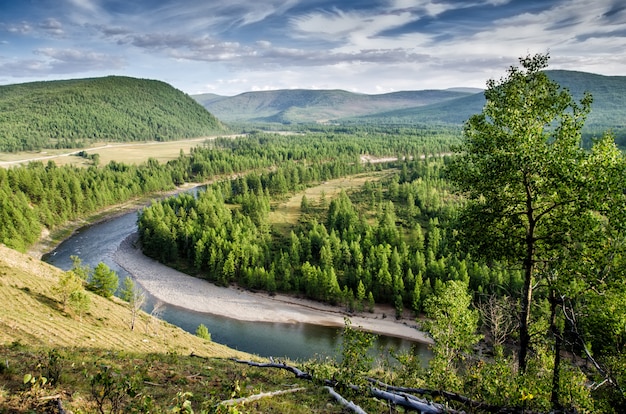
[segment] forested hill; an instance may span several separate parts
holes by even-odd
[[[100,78],[38,82],[0,86],[0,151],[15,151],[45,148],[70,148],[82,146],[92,141],[118,141],[171,140],[201,136],[225,130],[221,122],[189,96],[161,81],[114,76]]]
[[[413,125],[420,124],[461,126],[472,115],[481,112],[486,100],[481,90],[473,88],[455,88],[457,89],[406,91],[376,95],[357,94],[341,90],[285,90],[250,92],[230,97],[208,94],[192,96],[202,105],[225,122],[290,124],[297,123],[326,122],[356,124],[374,124]],[[626,76],[606,76],[583,72],[559,70],[548,70],[548,76],[571,92],[578,101],[586,91],[593,95],[593,104],[583,132],[587,136],[598,136],[609,130],[613,131],[618,141],[622,146],[626,145]]]
[[[550,70],[546,72],[549,77],[563,87],[568,89],[576,99],[580,100],[585,92],[591,93],[593,97],[592,109],[585,124],[583,131],[586,135],[593,135],[597,136],[609,130],[613,131],[622,146],[626,141],[626,76],[606,76],[583,72],[559,70]],[[472,115],[481,112],[486,100],[482,92],[472,95],[427,105],[382,112],[377,114],[355,117],[345,121],[360,123],[415,124],[419,123],[436,124],[461,125]]]
[[[196,95],[192,96],[211,112],[224,121],[247,122],[301,123],[322,122],[342,118],[376,113],[404,108],[414,107],[446,101],[470,95],[479,90],[433,90],[407,91],[375,95],[359,94],[341,90],[311,90],[296,89],[286,90],[247,92],[231,97],[210,94]]]

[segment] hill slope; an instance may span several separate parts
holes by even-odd
[[[90,310],[80,318],[61,310],[61,305],[51,293],[61,271],[45,263],[0,245],[0,396],[0,413],[115,412],[142,412],[161,413],[184,412],[273,412],[308,413],[312,412],[343,413],[344,407],[329,400],[328,391],[305,380],[298,380],[286,370],[250,368],[226,358],[259,359],[252,356],[194,336],[174,326],[146,315],[141,315],[134,331],[129,330],[130,310],[116,298],[109,300],[87,292],[91,300]],[[381,405],[370,398],[356,396],[355,401],[371,412]],[[244,411],[228,410],[228,404]],[[24,380],[27,375],[32,381]]]
[[[231,97],[226,97],[210,94],[192,96],[211,112],[224,121],[239,122],[260,122],[301,123],[322,122],[352,116],[362,115],[403,108],[421,106],[454,99],[472,94],[472,92],[453,90],[429,90],[400,92],[376,95],[357,94],[341,90],[278,90],[274,91],[249,92]]]
[[[205,355],[223,357],[230,357],[244,354],[221,345],[203,340],[163,321],[154,318],[142,312],[134,331],[129,329],[130,311],[121,300],[115,298],[109,299],[87,292],[91,301],[90,310],[80,318],[64,311],[52,291],[62,271],[39,260],[0,245],[0,345],[6,345],[15,342],[37,347],[72,347],[164,353],[174,351],[187,355],[192,351]]]
[[[162,141],[201,136],[225,130],[220,122],[189,96],[167,84],[159,81],[115,76],[111,77],[30,83],[0,86],[0,151],[15,151],[45,148],[70,148],[80,146],[90,141],[136,141],[155,140]]]
[[[598,135],[607,130],[612,130],[618,137],[626,135],[626,76],[606,76],[582,72],[558,70],[546,71],[549,77],[571,92],[575,99],[579,100],[585,92],[591,93],[594,99],[591,110],[584,128],[585,133]],[[481,112],[485,102],[483,92],[469,96],[461,97],[456,99],[429,105],[390,111],[351,119],[354,122],[379,123],[429,123],[461,125],[472,115]]]

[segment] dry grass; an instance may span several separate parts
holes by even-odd
[[[64,150],[47,149],[37,152],[0,153],[0,166],[7,167],[31,161],[40,161],[47,163],[50,159],[60,166],[65,165],[87,166],[92,165],[91,161],[73,154],[83,150],[90,154],[100,154],[100,165],[108,164],[112,160],[128,164],[140,164],[150,158],[154,158],[161,162],[166,162],[178,157],[181,150],[188,154],[191,148],[197,147],[208,140],[217,138],[213,136],[183,140],[163,142],[115,143],[99,143],[82,149]]]
[[[173,352],[184,354],[193,352],[203,355],[217,357],[233,357],[241,353],[221,345],[205,341],[170,324],[142,313],[140,321],[133,332],[129,329],[130,311],[122,300],[115,298],[107,299],[88,292],[91,300],[90,311],[81,317],[63,309],[61,304],[55,296],[52,289],[57,282],[62,271],[38,260],[0,245],[0,344],[6,345],[17,341],[37,347],[72,347],[119,350],[131,350],[135,352],[160,353]]]

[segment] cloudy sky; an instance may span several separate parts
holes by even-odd
[[[234,95],[245,91],[295,88],[322,89],[341,89],[365,93],[382,93],[402,90],[437,89],[462,86],[483,87],[488,78],[499,78],[523,55],[550,52],[550,68],[578,70],[609,75],[626,75],[626,5],[622,0],[218,0],[0,0],[0,85],[33,81],[104,76],[113,74],[162,80],[190,94],[209,92],[224,95]]]

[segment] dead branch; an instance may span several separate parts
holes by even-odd
[[[65,409],[63,407],[61,397],[63,396],[60,394],[55,394],[57,395],[39,397],[38,399],[41,401],[55,400],[56,401],[57,409],[58,414],[65,414],[67,413]]]
[[[38,398],[38,400],[43,401],[51,400],[55,399],[59,399],[61,398],[61,394],[54,394],[56,395],[47,396],[43,396]]]
[[[245,397],[221,401],[217,406],[230,406],[234,405],[243,404],[261,399],[275,396],[285,394],[297,392],[302,391],[307,389],[303,387],[291,389],[284,390],[280,390],[272,392],[261,393]]]
[[[267,363],[260,363],[251,361],[241,360],[234,358],[232,358],[233,361],[239,363],[246,364],[250,366],[261,367],[265,367],[283,369],[293,373],[296,377],[301,379],[312,380],[312,376],[308,373],[301,370],[295,367],[288,365],[284,363],[274,363],[272,359],[269,359],[273,362]]]
[[[386,400],[396,405],[403,406],[403,407],[418,411],[423,414],[459,413],[440,404],[433,403],[416,397],[409,394],[400,394],[382,390],[375,387],[370,387],[370,393],[377,398]]]
[[[190,357],[193,357],[201,359],[207,360],[210,358],[200,355],[199,355],[192,351],[190,354]]]
[[[467,406],[474,408],[478,408],[484,411],[496,413],[501,411],[503,407],[487,404],[483,402],[473,400],[460,394],[444,391],[419,388],[401,387],[389,385],[373,378],[366,378],[369,382],[384,388],[385,390],[402,394],[409,394],[428,395],[432,397],[442,397],[450,401],[459,402]]]
[[[345,407],[358,414],[366,414],[366,412],[357,405],[352,402],[347,400],[338,393],[332,388],[333,387],[328,386],[323,387],[328,390],[331,395],[336,400],[344,407]]]

